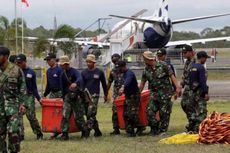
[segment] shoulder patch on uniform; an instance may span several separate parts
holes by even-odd
[[[28,78],[32,78],[32,74],[29,74],[29,73],[25,76]]]
[[[192,68],[191,71],[197,71],[197,68]]]
[[[98,74],[94,74],[93,77],[94,79],[98,79],[99,77],[99,75]]]

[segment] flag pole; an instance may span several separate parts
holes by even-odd
[[[17,22],[17,0],[15,0],[15,33],[16,45],[15,43],[16,47],[16,51],[15,51],[17,55],[18,53],[18,35]]]
[[[24,53],[24,28],[23,15],[23,6],[22,5],[24,4],[21,3],[21,16],[22,24],[21,22],[22,26],[21,24],[22,28],[22,44],[21,48],[22,46],[22,51],[21,51],[23,55]]]

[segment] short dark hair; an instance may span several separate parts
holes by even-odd
[[[0,46],[0,55],[8,55],[9,57],[10,53],[10,50],[7,48],[3,46]]]
[[[122,68],[120,67],[125,67],[126,66],[126,62],[122,60],[120,61],[118,61],[117,66],[117,67]]]
[[[12,55],[9,57],[9,61],[12,63],[14,63],[16,61],[17,55]]]

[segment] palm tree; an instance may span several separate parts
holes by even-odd
[[[39,57],[44,56],[42,57],[46,56],[43,54],[47,54],[46,52],[49,48],[50,47],[49,43],[46,38],[42,37],[39,37],[37,41],[35,42],[33,52],[33,56]]]
[[[7,33],[8,35],[9,22],[7,18],[3,16],[0,16],[0,44],[2,45],[6,45],[7,47],[7,44],[5,44],[5,40],[7,43],[8,37]]]

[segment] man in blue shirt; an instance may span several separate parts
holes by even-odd
[[[36,117],[35,106],[35,102],[34,98],[36,98],[39,103],[41,102],[41,98],[39,94],[38,93],[36,79],[36,73],[32,69],[27,66],[27,62],[26,57],[24,54],[19,54],[16,59],[17,63],[17,64],[23,71],[25,78],[27,90],[27,94],[28,98],[27,100],[28,106],[26,113],[27,118],[29,121],[32,129],[34,133],[35,134],[37,135],[37,139],[42,139],[43,137],[42,131],[38,121]]]
[[[119,68],[120,73],[123,73],[124,83],[120,89],[119,90],[119,95],[123,94],[124,92],[125,96],[124,109],[124,113],[125,127],[127,135],[131,137],[135,137],[137,135],[135,134],[141,135],[144,129],[139,120],[139,116],[138,116],[140,100],[140,94],[136,77],[134,73],[129,69],[126,66],[126,62],[124,61],[120,61],[116,64]],[[135,128],[137,128],[137,131],[135,131]]]
[[[192,66],[189,73],[189,86],[192,92],[190,96],[191,101],[190,106],[191,113],[190,116],[192,116],[190,120],[191,128],[189,132],[196,133],[198,133],[199,128],[199,124],[206,118],[207,114],[207,102],[209,99],[207,81],[207,72],[203,65],[204,65],[208,57],[209,58],[210,58],[205,51],[201,51],[197,53],[197,62],[192,64]]]
[[[103,88],[104,94],[104,100],[106,103],[107,99],[107,94],[108,96],[106,81],[105,77],[104,72],[96,67],[95,62],[96,64],[96,59],[94,55],[93,54],[89,54],[88,56],[87,54],[86,63],[88,68],[84,70],[83,70],[81,74],[83,79],[84,85],[84,89],[87,89],[91,95],[92,99],[92,103],[93,103],[91,107],[90,112],[87,112],[87,118],[89,123],[91,123],[91,129],[92,127],[95,131],[94,136],[97,137],[102,136],[102,134],[99,128],[98,122],[96,118],[98,102],[99,101],[100,89],[100,83],[101,83]],[[90,106],[86,106],[87,108]]]
[[[49,96],[49,98],[61,98],[62,95],[61,90],[61,78],[62,70],[60,66],[59,67],[56,61],[56,55],[53,53],[49,53],[46,58],[43,59],[47,61],[47,64],[51,67],[47,70],[46,74],[47,80],[46,88],[45,89],[44,96],[45,98],[48,94]],[[49,138],[53,139],[56,138],[59,134],[60,133],[55,133]]]
[[[46,88],[44,93],[44,97],[46,97],[50,93],[49,98],[61,98],[61,90],[60,81],[60,77],[62,73],[62,71],[61,67],[59,67],[56,61],[56,55],[53,53],[49,53],[45,59],[50,67],[47,71],[47,83]]]
[[[64,100],[64,103],[62,113],[62,119],[61,124],[62,134],[61,139],[64,140],[68,140],[69,138],[68,132],[69,130],[69,119],[72,113],[74,113],[74,117],[77,128],[81,131],[82,131],[82,138],[87,138],[89,135],[89,131],[86,125],[86,123],[84,117],[85,112],[84,109],[84,102],[81,98],[80,95],[80,91],[82,88],[82,78],[80,73],[75,69],[70,66],[70,62],[68,56],[61,56],[59,61],[60,65],[63,70],[63,72],[61,76],[61,82],[62,96]]]

